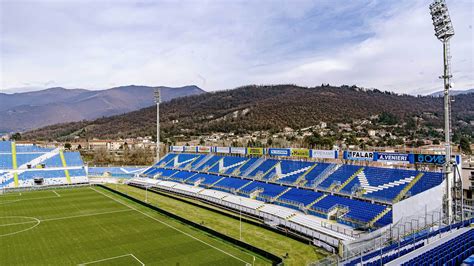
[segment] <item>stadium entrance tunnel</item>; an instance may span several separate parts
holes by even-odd
[[[40,220],[36,218],[32,217],[20,216],[5,216],[0,218],[0,238],[6,237],[17,234],[24,233],[28,231],[33,229],[40,224]]]

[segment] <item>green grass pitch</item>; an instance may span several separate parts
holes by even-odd
[[[227,265],[269,265],[271,262],[255,254],[191,227],[117,195],[99,187],[84,187],[80,188],[8,193],[0,196],[0,265]]]

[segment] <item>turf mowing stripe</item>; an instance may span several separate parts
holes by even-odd
[[[11,142],[12,158],[13,169],[16,170],[17,169],[17,165],[16,148],[16,144],[15,142]],[[14,186],[17,187],[18,187],[19,183],[18,178],[18,173],[15,171],[14,172]]]
[[[66,160],[65,159],[64,154],[62,150],[60,150],[59,153],[62,164],[64,168],[68,167],[67,166]],[[70,175],[68,169],[65,169],[64,171],[67,181],[70,185],[71,181]]]
[[[245,261],[221,249],[212,245],[185,232],[154,217],[131,206],[127,204],[123,203],[123,202],[108,195],[91,187],[90,189],[91,189],[104,196],[122,205],[127,207],[148,217],[164,225],[173,229],[202,243],[223,253],[246,264],[251,265],[251,263]]]

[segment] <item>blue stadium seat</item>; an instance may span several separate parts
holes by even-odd
[[[227,177],[225,178],[214,185],[213,188],[227,192],[230,192],[235,191],[240,188],[253,181],[250,180]]]
[[[265,161],[261,163],[258,167],[251,172],[248,176],[253,177],[254,177],[259,173],[263,174],[265,173],[278,163],[280,161],[273,159],[266,159]]]
[[[360,166],[348,165],[343,165],[328,177],[320,184],[319,183],[319,187],[324,189],[328,189],[333,183],[338,182],[341,184],[343,183],[354,174],[361,168]]]

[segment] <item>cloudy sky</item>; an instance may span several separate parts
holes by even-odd
[[[0,79],[2,92],[11,92],[58,86],[69,88],[103,89],[127,84],[178,86],[195,84],[209,91],[227,89],[249,84],[269,84],[288,83],[311,86],[327,83],[338,85],[347,84],[413,94],[426,94],[440,89],[441,81],[436,78],[442,73],[441,43],[434,37],[428,6],[431,0],[286,0],[241,1],[233,0],[146,1],[62,0],[46,1],[0,0]],[[447,0],[456,33],[451,43],[454,89],[474,89],[474,36],[473,29],[474,5],[472,0]]]

